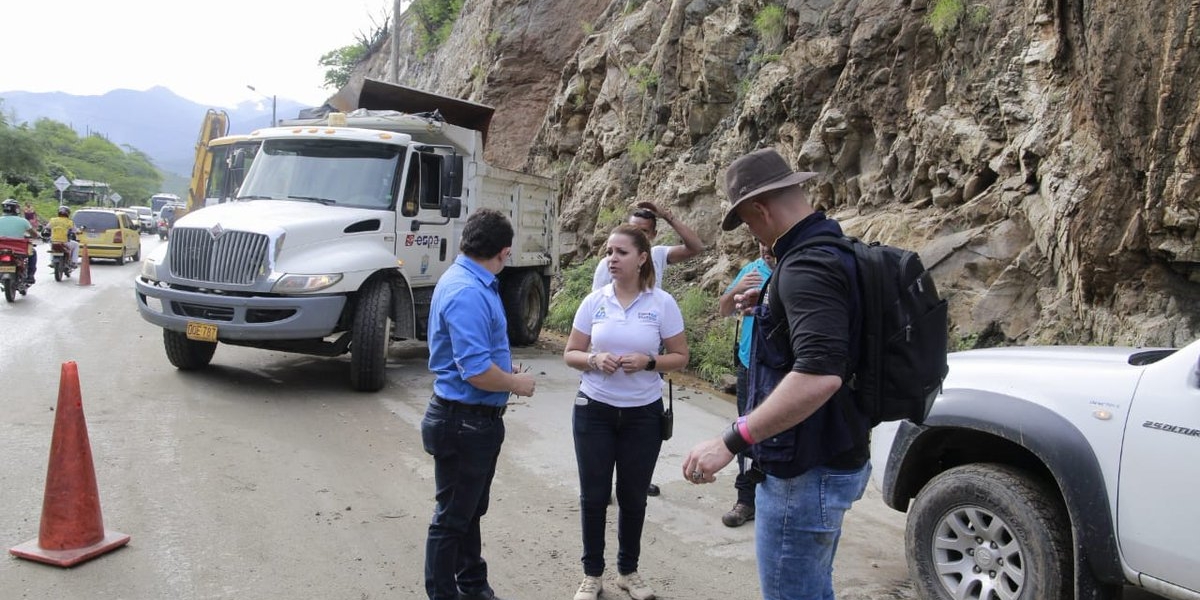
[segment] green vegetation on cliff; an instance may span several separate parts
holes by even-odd
[[[33,124],[12,125],[0,110],[0,199],[11,197],[21,201],[39,201],[39,215],[43,212],[41,205],[57,206],[58,193],[53,183],[60,175],[70,180],[81,179],[106,183],[109,191],[120,194],[124,205],[143,203],[153,194],[161,190],[163,176],[144,152],[131,147],[120,148],[98,133],[82,137],[68,125],[49,119],[40,119]],[[72,196],[69,189],[65,200],[69,203],[95,202],[95,198]]]

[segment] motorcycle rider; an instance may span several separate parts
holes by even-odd
[[[61,243],[65,244],[70,248],[72,265],[76,267],[80,265],[79,254],[79,243],[73,238],[77,232],[73,220],[69,218],[70,210],[67,206],[60,206],[57,211],[58,216],[54,217],[49,220],[49,225],[51,233],[50,243]]]
[[[25,218],[19,214],[19,204],[16,200],[9,198],[2,203],[2,216],[0,216],[0,236],[17,238],[26,237],[30,238],[36,237],[37,233],[33,226]],[[37,255],[32,243],[29,246],[29,254],[26,260],[26,279],[29,284],[34,284],[37,264]]]

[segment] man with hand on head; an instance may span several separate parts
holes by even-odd
[[[674,214],[658,207],[655,203],[647,201],[637,202],[628,222],[644,232],[651,244],[651,259],[655,272],[655,286],[661,288],[666,266],[684,261],[697,255],[703,250],[704,246],[698,235],[689,227],[678,220]],[[681,238],[683,244],[673,246],[653,245],[658,232],[657,223],[660,218],[671,226]],[[592,291],[596,290],[612,282],[607,256],[600,260],[593,277]]]
[[[430,353],[429,368],[435,375],[433,394],[420,427],[425,451],[434,457],[436,504],[426,543],[425,588],[430,600],[501,600],[488,583],[486,562],[482,559],[480,521],[488,509],[491,485],[505,432],[503,419],[509,395],[532,396],[536,384],[531,374],[513,372],[506,318],[499,293],[498,275],[511,255],[514,230],[506,217],[493,209],[478,209],[465,221],[459,256],[437,282],[430,306],[428,341]]]

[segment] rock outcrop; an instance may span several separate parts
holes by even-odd
[[[799,168],[822,173],[809,187],[810,197],[856,236],[919,249],[952,306],[952,336],[960,346],[1030,342],[1181,345],[1200,335],[1200,251],[1198,245],[1200,145],[1199,3],[1068,2],[1061,0],[789,0],[785,2],[694,0],[467,0],[452,35],[436,52],[418,60],[407,14],[401,16],[400,83],[497,106],[488,160],[559,177],[562,192],[560,224],[571,242],[566,259],[593,253],[633,199],[651,199],[672,206],[714,250],[683,266],[690,280],[716,291],[755,249],[746,230],[721,235],[718,221],[728,205],[718,183],[725,164],[750,149],[774,145]],[[359,69],[358,75],[386,79],[389,43]]]

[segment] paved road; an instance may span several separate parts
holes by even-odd
[[[0,307],[0,362],[5,376],[0,431],[5,457],[0,465],[0,542],[10,548],[37,536],[61,363],[76,361],[106,527],[132,535],[129,546],[67,570],[5,556],[0,562],[0,599],[337,599],[422,598],[423,543],[432,505],[432,464],[421,448],[418,425],[431,386],[421,347],[397,348],[391,355],[388,386],[378,394],[349,392],[346,361],[220,346],[211,369],[196,373],[177,372],[163,356],[160,331],[138,317],[131,289],[138,265],[93,264],[91,288],[43,277],[27,297]],[[552,349],[527,347],[515,355],[540,376],[537,396],[517,401],[505,419],[508,433],[484,531],[492,583],[506,597],[541,599],[570,598],[580,578],[576,473],[569,429],[571,398],[577,379]],[[718,520],[735,499],[729,473],[713,486],[694,487],[677,476],[687,448],[726,425],[734,411],[728,400],[676,385],[676,437],[665,445],[657,476],[664,495],[650,499],[641,570],[665,600],[751,599],[758,597],[751,528],[727,529]],[[883,506],[874,490],[850,513],[837,567],[839,599],[913,599],[902,554],[903,516]],[[609,561],[614,560],[616,533],[610,528]],[[144,235],[145,253],[159,242]]]

